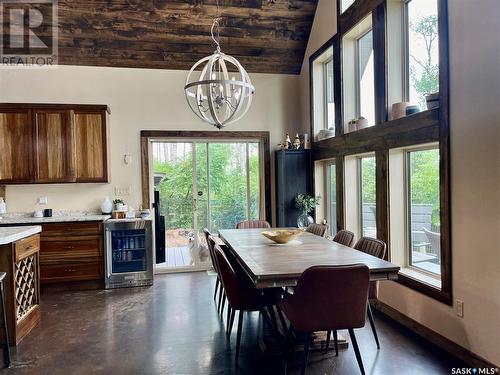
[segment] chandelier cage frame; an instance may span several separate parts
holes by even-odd
[[[203,121],[211,124],[220,129],[226,125],[240,120],[249,110],[255,89],[251,82],[249,75],[236,58],[221,52],[219,40],[219,24],[221,19],[219,15],[219,5],[217,1],[217,15],[211,27],[211,35],[216,47],[214,53],[197,61],[190,70],[186,79],[184,89],[188,104],[193,112]]]

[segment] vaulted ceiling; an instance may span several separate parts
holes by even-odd
[[[193,0],[189,1],[171,0],[58,0],[59,34],[59,64],[72,65],[175,69],[189,69],[195,61],[214,52],[214,45],[210,35],[210,29],[216,13],[216,0]],[[236,57],[249,72],[299,74],[318,0],[220,0],[222,22],[220,32],[221,51]]]

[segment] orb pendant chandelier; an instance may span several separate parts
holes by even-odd
[[[184,87],[186,98],[191,109],[200,119],[220,129],[226,125],[237,121],[243,117],[250,107],[255,89],[251,82],[249,75],[236,58],[221,52],[219,41],[219,26],[220,16],[214,19],[210,34],[216,45],[216,51],[210,56],[204,57],[193,65],[188,74]],[[217,12],[219,15],[219,6],[217,1]],[[217,33],[214,35],[214,28]]]

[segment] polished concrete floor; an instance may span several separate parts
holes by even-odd
[[[231,343],[227,343],[224,332],[224,322],[219,318],[212,298],[214,277],[200,272],[157,276],[154,287],[143,288],[59,293],[42,295],[42,323],[13,350],[13,368],[1,372],[15,374],[258,374],[285,374],[285,368],[280,357],[267,357],[262,355],[258,346],[257,332],[262,332],[263,321],[257,312],[251,314],[244,325],[240,363],[236,368],[234,364],[235,329],[232,336]],[[369,326],[356,331],[367,374],[450,374],[450,368],[463,364],[377,313],[376,320],[382,348],[377,351]],[[330,354],[315,353],[310,356],[308,374],[359,374],[353,350],[349,348],[340,352],[339,357]],[[302,356],[297,355],[289,361],[286,374],[298,374]]]

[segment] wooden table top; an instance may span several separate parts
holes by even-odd
[[[298,239],[287,244],[276,244],[261,234],[265,229],[230,229],[219,231],[220,237],[235,256],[258,288],[265,288],[283,286],[294,286],[301,275],[308,267],[320,265],[333,265],[337,266],[357,264],[365,264],[369,267],[372,280],[379,280],[396,279],[400,267],[394,264],[324,238],[305,232]]]

